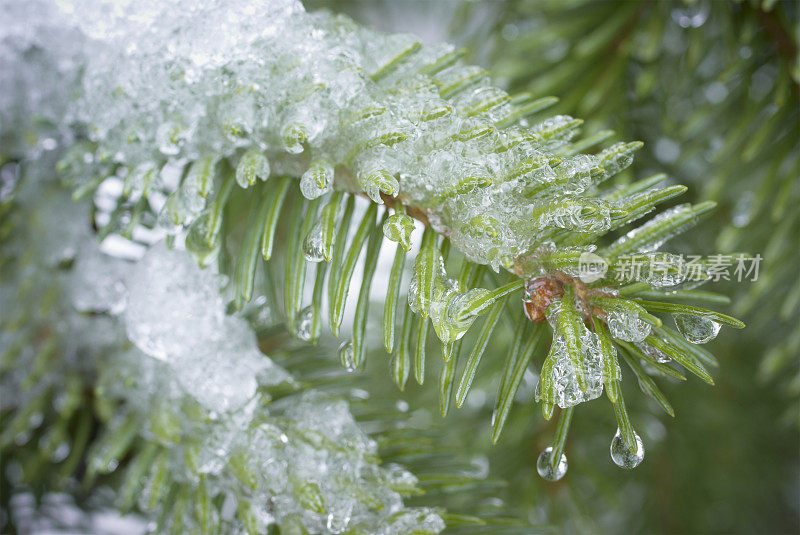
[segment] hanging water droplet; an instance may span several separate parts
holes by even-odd
[[[630,469],[634,468],[640,464],[644,457],[644,450],[643,443],[639,435],[634,432],[636,443],[636,451],[632,452],[625,443],[622,437],[621,432],[618,428],[611,442],[610,449],[610,454],[612,459],[615,464],[622,468]]]
[[[314,225],[305,238],[303,245],[304,258],[309,262],[320,262],[325,259],[324,232],[322,221],[318,220]]]
[[[51,455],[51,460],[56,463],[59,463],[66,459],[70,451],[70,444],[66,442],[61,442],[53,451]]]
[[[312,324],[313,308],[309,306],[301,310],[297,315],[295,319],[295,336],[301,340],[306,341],[310,341],[312,336],[311,329],[312,331]]]
[[[345,370],[349,372],[355,371],[357,367],[355,360],[355,353],[353,343],[349,340],[345,340],[340,345],[338,349],[338,355],[340,363]]]
[[[703,344],[715,338],[721,329],[721,325],[707,318],[702,317],[689,314],[674,314],[674,320],[677,327],[686,340],[694,344]]]
[[[334,167],[328,160],[316,160],[312,162],[309,168],[302,176],[300,182],[300,188],[303,196],[310,200],[316,199],[331,190],[334,178]]]
[[[209,228],[211,224],[211,211],[204,211],[190,226],[185,241],[185,247],[201,266],[207,266],[216,260],[219,250],[219,243],[213,231]]]
[[[559,462],[553,467],[551,463],[552,447],[547,447],[539,456],[537,460],[537,471],[542,478],[549,481],[558,481],[566,474],[568,466],[566,455],[562,453]]]

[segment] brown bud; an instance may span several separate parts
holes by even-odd
[[[532,321],[537,322],[545,321],[546,317],[545,312],[555,298],[563,296],[563,289],[561,283],[554,279],[549,277],[541,277],[527,281],[525,299],[523,303],[526,316]]]

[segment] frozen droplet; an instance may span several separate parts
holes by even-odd
[[[579,384],[578,374],[565,339],[563,335],[558,334],[553,337],[550,353],[555,358],[555,362],[550,372],[550,380],[552,385],[554,402],[563,409],[597,398],[602,394],[605,378],[603,360],[603,355],[597,335],[586,328],[581,326],[580,337],[580,357],[585,379],[584,385]],[[553,314],[553,309],[561,306],[560,302],[554,301],[548,309],[548,319],[553,320],[554,330],[559,330],[557,316]]]
[[[170,156],[175,155],[179,153],[181,144],[184,140],[185,134],[178,124],[171,122],[166,122],[159,126],[156,132],[156,142],[161,153]]]
[[[334,178],[334,166],[327,160],[314,160],[311,164],[308,170],[302,176],[300,182],[300,188],[303,196],[310,200],[318,198],[331,190]]]
[[[240,159],[235,171],[235,177],[238,185],[244,189],[255,184],[257,179],[264,181],[268,179],[270,174],[270,165],[266,156],[259,150],[254,148],[247,151]]]
[[[368,168],[359,170],[357,177],[357,181],[360,187],[370,199],[379,204],[383,204],[381,193],[394,197],[398,195],[400,188],[399,182],[390,172],[380,168],[370,167]]]
[[[383,234],[388,239],[400,243],[406,251],[410,250],[411,246],[410,238],[411,234],[414,229],[414,224],[412,218],[405,214],[399,214],[395,213],[387,219],[383,226]]]
[[[324,230],[322,224],[322,220],[318,220],[313,226],[305,238],[303,244],[303,250],[305,259],[310,262],[322,262],[325,258],[324,235]]]
[[[357,363],[355,361],[355,352],[353,344],[350,340],[345,340],[340,345],[338,349],[338,355],[340,363],[345,370],[349,372],[355,371],[357,367]]]
[[[622,468],[630,469],[634,468],[640,464],[644,457],[644,448],[643,443],[639,435],[634,432],[636,443],[636,451],[632,452],[625,443],[622,437],[621,432],[618,428],[611,442],[610,449],[610,454],[612,459],[615,464]]]
[[[281,142],[283,149],[291,154],[299,154],[303,152],[304,148],[303,144],[309,137],[308,129],[303,124],[297,123],[291,123],[284,127],[281,133]]]
[[[551,463],[552,451],[552,447],[547,447],[539,456],[537,460],[537,471],[542,478],[549,481],[558,481],[566,474],[568,466],[566,455],[562,453],[559,461],[554,467]]]
[[[312,336],[312,323],[313,309],[311,305],[301,310],[297,315],[295,322],[295,336],[301,340],[306,341],[310,341]]]
[[[337,515],[333,513],[329,513],[327,517],[326,524],[327,529],[333,534],[343,533],[346,530],[350,520],[350,515]]]
[[[686,340],[694,344],[703,344],[715,338],[721,329],[721,325],[707,318],[689,314],[674,314],[674,320],[677,327]]]
[[[628,310],[620,308],[616,308],[609,311],[606,318],[610,333],[614,338],[625,341],[632,342],[641,342],[651,333],[651,325],[640,318],[638,313],[634,310]]]

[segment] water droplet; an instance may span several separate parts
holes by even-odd
[[[317,160],[312,162],[308,170],[302,176],[300,182],[300,188],[303,196],[310,200],[316,199],[331,190],[334,178],[334,167],[328,160]]]
[[[566,474],[568,466],[566,455],[562,453],[559,461],[555,467],[551,466],[552,447],[547,447],[539,456],[537,460],[537,471],[542,478],[549,481],[558,481]]]
[[[648,356],[652,358],[656,361],[660,363],[667,363],[673,360],[669,356],[647,343],[641,342],[636,342],[635,345],[644,353]]]
[[[313,307],[309,306],[300,311],[295,319],[295,336],[301,340],[306,341],[310,341],[312,336],[311,330],[312,328]]]
[[[703,25],[707,19],[711,8],[707,2],[697,2],[680,8],[673,9],[671,15],[673,20],[683,28],[697,28]]]
[[[676,326],[686,340],[694,344],[703,344],[715,338],[721,329],[721,325],[709,319],[702,317],[689,314],[675,314],[674,318]]]
[[[634,432],[636,443],[636,452],[631,452],[625,443],[622,437],[621,432],[618,428],[611,442],[610,449],[610,454],[612,459],[615,464],[622,468],[630,469],[634,468],[640,464],[644,457],[644,448],[643,443],[639,435]]]
[[[303,245],[304,258],[309,262],[320,262],[325,259],[324,236],[323,237],[324,232],[321,219],[314,224],[314,225],[305,238]]]
[[[185,245],[186,249],[195,259],[201,266],[208,266],[216,260],[219,250],[219,243],[214,234],[209,231],[211,215],[210,211],[204,211],[190,226],[185,241]]]
[[[65,442],[61,442],[54,450],[51,455],[51,460],[55,463],[59,463],[66,459],[70,451],[70,447],[69,443]]]
[[[341,365],[346,371],[351,372],[355,371],[357,367],[357,363],[355,361],[355,353],[353,343],[349,340],[345,340],[340,345],[338,349],[338,355]]]

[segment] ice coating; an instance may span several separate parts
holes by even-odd
[[[637,311],[635,310],[619,307],[610,309],[607,314],[606,321],[610,332],[613,337],[622,340],[632,342],[641,342],[651,333],[651,325],[641,319]]]
[[[574,365],[568,355],[566,343],[562,336],[555,336],[552,343],[555,349],[556,361],[552,369],[551,376],[555,393],[555,402],[560,408],[565,408],[597,398],[602,394],[604,382],[603,377],[603,360],[596,337],[597,336],[586,328],[581,337],[581,352],[586,374],[587,385],[585,390],[580,387]]]
[[[558,228],[600,233],[609,227],[611,203],[579,196],[630,162],[630,151],[622,144],[595,155],[555,156],[574,135],[581,122],[562,115],[529,125],[521,111],[524,106],[490,84],[485,71],[461,63],[452,45],[421,46],[411,35],[383,35],[358,26],[346,18],[325,13],[306,14],[299,2],[279,0],[255,4],[241,0],[163,3],[152,0],[98,8],[96,2],[66,0],[58,4],[91,40],[86,47],[86,68],[78,101],[70,116],[85,124],[92,141],[93,164],[103,162],[124,173],[147,166],[160,168],[171,162],[182,165],[210,156],[230,161],[243,187],[268,174],[288,174],[302,179],[303,193],[310,198],[326,193],[335,167],[334,187],[362,191],[379,203],[384,195],[416,207],[473,262],[507,267]],[[203,191],[186,179],[168,206],[164,224],[186,225],[196,218],[213,192]],[[157,173],[153,187],[170,194],[177,186]]]
[[[437,533],[445,527],[441,518],[429,508],[405,508],[397,490],[414,488],[417,480],[411,473],[397,466],[381,467],[376,463],[377,444],[358,427],[345,401],[314,390],[292,396],[272,405],[261,402],[251,403],[229,418],[197,417],[188,419],[180,412],[186,393],[168,365],[135,350],[119,358],[121,362],[100,380],[115,395],[126,398],[135,411],[144,415],[160,414],[168,421],[179,422],[172,436],[155,426],[158,421],[150,417],[143,432],[152,439],[169,447],[165,454],[166,462],[174,477],[196,486],[201,476],[209,487],[209,494],[230,493],[232,489],[243,489],[251,508],[259,532],[266,532],[269,524],[300,525],[310,533],[342,533],[349,529],[389,533],[396,516],[409,515],[417,520],[409,525],[411,531]],[[141,508],[147,510],[150,496],[144,492],[139,499]],[[130,379],[124,389],[122,379],[136,377],[132,386]],[[194,460],[196,472],[186,462],[187,457]],[[187,514],[184,525],[194,525]],[[369,494],[370,500],[364,500],[364,491]]]
[[[366,533],[439,532],[445,527],[442,519],[433,509],[405,507],[400,492],[414,488],[418,479],[399,465],[379,466],[376,443],[358,425],[344,400],[310,388],[269,405],[258,394],[239,407],[240,390],[248,390],[240,376],[231,374],[225,366],[249,358],[248,352],[255,350],[253,333],[240,319],[224,316],[218,278],[211,270],[201,270],[186,252],[155,245],[138,264],[101,254],[93,238],[85,206],[73,202],[52,176],[52,160],[43,159],[27,166],[14,199],[20,206],[12,212],[16,231],[3,247],[18,253],[0,286],[0,308],[5,322],[35,310],[36,322],[22,324],[18,331],[0,331],[0,349],[10,349],[18,337],[32,336],[11,371],[2,373],[0,409],[14,411],[46,392],[56,411],[70,410],[70,385],[78,385],[77,395],[91,388],[114,410],[106,424],[108,437],[120,437],[131,422],[139,436],[156,446],[161,453],[136,482],[142,487],[134,496],[142,512],[155,519],[166,495],[153,494],[160,466],[169,472],[170,480],[197,490],[203,481],[209,497],[226,495],[234,507],[208,507],[209,523],[222,526],[220,533],[244,532],[234,495],[245,498],[260,532],[266,532],[268,523],[299,527],[313,533],[340,533],[349,529]],[[59,463],[70,453],[69,443],[44,444],[37,439],[53,423],[38,416],[12,438],[21,445],[34,438],[29,447]],[[88,458],[90,469],[104,472],[119,469],[123,480],[129,463],[103,458],[111,449],[101,441]],[[43,343],[43,332],[58,349],[57,357],[36,376],[36,389],[24,385],[36,372],[32,364]],[[288,374],[259,352],[258,386],[266,390]],[[190,506],[171,521],[181,531],[202,531]],[[63,255],[52,256],[55,243],[47,234],[62,238],[57,251],[73,251],[71,268],[53,269]],[[230,346],[216,354],[198,352],[194,340],[226,342]],[[137,340],[150,354],[127,342],[125,324],[129,322],[137,323]],[[196,353],[170,344],[163,339],[170,330]],[[145,330],[127,314],[135,308],[150,328]],[[200,383],[208,378],[221,383],[215,391]],[[252,477],[256,487],[244,487],[240,478]],[[202,310],[181,318],[180,313],[201,305]],[[24,300],[16,293],[28,287]],[[198,362],[212,357],[220,363]],[[34,181],[33,172],[45,177]]]
[[[581,362],[585,371],[585,388],[579,384],[578,374],[573,361],[570,357],[567,343],[564,337],[558,330],[559,317],[562,313],[560,300],[556,300],[546,311],[547,319],[553,327],[555,332],[548,358],[553,357],[554,362],[549,372],[549,377],[553,390],[553,402],[563,409],[599,397],[602,393],[605,382],[604,365],[604,360],[598,336],[582,324],[580,326],[579,338]],[[613,375],[619,376],[619,367]],[[541,397],[541,391],[537,397]]]
[[[449,343],[462,338],[477,317],[478,313],[465,314],[464,309],[475,299],[485,296],[490,292],[482,287],[466,290],[460,287],[459,282],[447,276],[442,255],[438,249],[432,249],[427,253],[432,254],[432,262],[423,267],[426,263],[426,255],[420,254],[416,261],[417,266],[412,275],[408,290],[408,305],[415,312],[423,317],[429,317],[440,340],[444,343]],[[427,276],[421,281],[421,275]]]
[[[256,395],[257,377],[269,384],[277,384],[289,380],[288,374],[262,355],[256,345],[255,337],[244,320],[226,315],[217,275],[210,269],[202,270],[190,256],[181,251],[169,250],[163,242],[152,247],[137,265],[128,282],[128,304],[123,317],[128,335],[140,350],[152,357],[165,361],[171,366],[182,385],[210,410],[227,411],[240,408]]]

